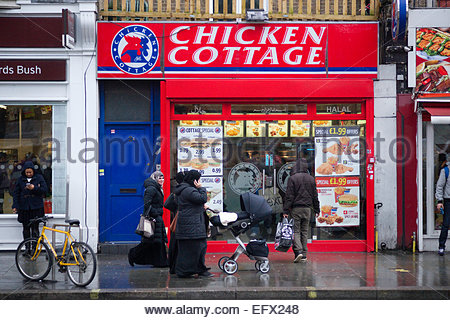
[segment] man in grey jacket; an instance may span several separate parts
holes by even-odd
[[[440,172],[439,178],[436,185],[436,189],[435,196],[438,202],[437,207],[438,210],[444,209],[443,221],[440,234],[439,241],[439,250],[438,252],[440,256],[444,255],[445,248],[445,244],[448,236],[448,230],[450,222],[450,184],[448,181],[448,173],[450,170],[448,166],[443,168]]]
[[[318,196],[315,180],[308,172],[308,165],[305,159],[299,159],[292,170],[287,185],[286,193],[283,206],[284,217],[290,216],[294,221],[294,240],[293,244],[294,258],[294,263],[301,261],[306,261],[307,241],[308,230],[312,209],[317,214],[320,212]]]

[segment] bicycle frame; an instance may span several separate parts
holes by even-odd
[[[42,229],[41,235],[39,236],[36,248],[37,248],[43,239],[46,241],[52,252],[58,265],[63,266],[72,266],[80,264],[75,253],[72,247],[69,248],[71,249],[76,263],[66,263],[60,258],[64,257],[68,248],[69,241],[70,239],[70,243],[74,242],[74,238],[70,235],[70,227],[68,231],[64,231],[47,227],[45,224]],[[65,235],[65,239],[63,248],[61,257],[58,258],[56,251],[47,237],[45,233],[46,230],[63,234]],[[36,250],[32,258],[33,260],[40,254],[41,248],[38,249],[40,250]],[[84,259],[82,255],[81,254],[81,258]]]

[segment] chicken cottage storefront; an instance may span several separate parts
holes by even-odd
[[[275,214],[248,231],[241,239],[264,238],[273,243],[276,226],[282,212],[283,199],[290,171],[297,158],[307,159],[310,173],[315,176],[321,208],[315,227],[311,227],[309,251],[372,251],[374,247],[374,179],[373,121],[374,95],[373,79],[377,78],[378,54],[378,23],[267,23],[261,24],[237,23],[120,23],[98,22],[98,77],[101,101],[100,138],[117,134],[120,128],[143,130],[143,135],[123,134],[136,148],[143,140],[148,126],[152,144],[159,146],[158,157],[148,157],[127,166],[127,171],[137,171],[136,185],[142,182],[152,168],[161,168],[166,177],[164,191],[167,196],[174,185],[168,183],[178,171],[196,169],[202,173],[202,184],[208,190],[208,206],[221,211],[240,211],[240,194],[250,192],[263,196],[271,206]],[[105,210],[100,209],[100,235],[119,218],[120,205],[113,205],[112,194],[100,200]],[[208,251],[233,251],[237,244],[232,235],[213,228]],[[100,177],[100,185],[106,187],[124,178],[111,177],[113,168],[108,163]],[[120,225],[131,233],[140,212],[123,216]],[[123,187],[125,196],[135,189]],[[119,230],[108,239],[119,239]],[[165,212],[165,222],[169,225],[169,212]],[[135,199],[139,198],[140,189],[136,187]],[[136,91],[147,98],[137,98]],[[116,113],[117,121],[108,117]],[[137,116],[139,110],[144,111],[144,116]]]

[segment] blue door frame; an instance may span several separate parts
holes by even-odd
[[[160,162],[159,148],[158,144],[160,133],[160,113],[159,82],[148,81],[151,91],[151,97],[148,108],[150,115],[150,122],[105,122],[105,89],[100,81],[100,99],[99,144],[100,151],[99,162],[99,242],[132,242],[141,240],[134,232],[136,226],[143,209],[143,182],[155,169]]]

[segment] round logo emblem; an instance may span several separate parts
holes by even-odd
[[[154,68],[159,56],[159,50],[157,38],[153,32],[146,27],[138,25],[132,25],[121,29],[115,36],[112,43],[112,56],[114,61],[118,68],[127,73],[136,75],[146,73],[150,71]]]
[[[239,195],[247,192],[254,193],[261,187],[262,183],[262,176],[260,170],[252,163],[243,162],[234,166],[230,171],[228,177],[228,182],[232,191]]]
[[[185,128],[183,127],[180,128],[180,133],[184,133],[185,132]]]
[[[295,164],[295,162],[291,162],[283,165],[279,170],[277,174],[277,183],[279,188],[284,192],[286,192],[287,186],[287,182],[290,175],[290,173],[292,169]]]

